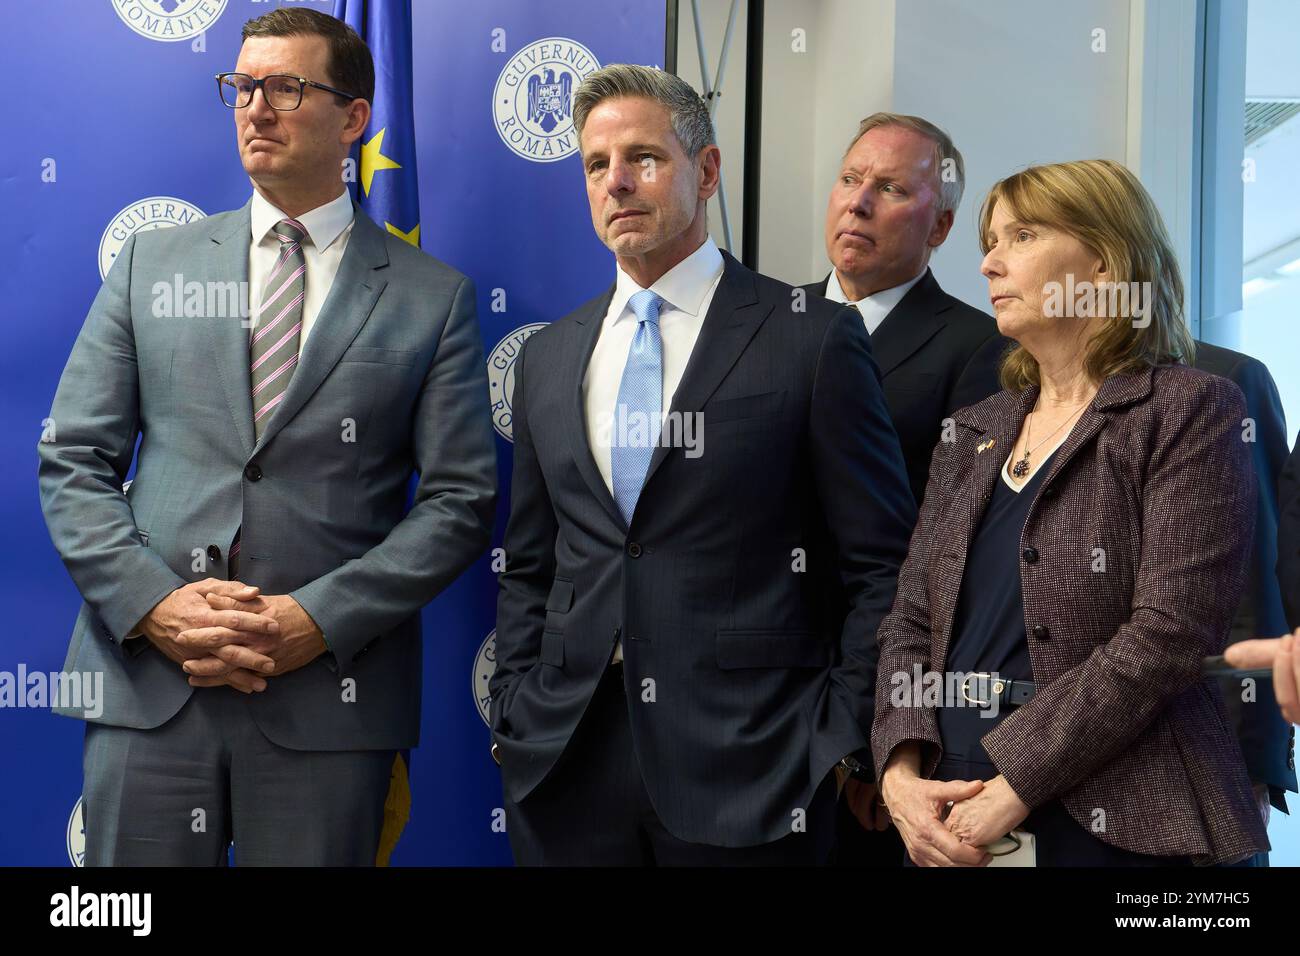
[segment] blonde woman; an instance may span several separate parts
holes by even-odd
[[[1100,160],[1031,167],[994,185],[980,216],[983,269],[1000,332],[1017,343],[1002,364],[1003,392],[955,413],[955,434],[936,445],[926,496],[892,610],[879,629],[881,652],[872,743],[884,801],[917,865],[988,865],[1004,847],[1034,865],[1137,865],[1234,862],[1268,846],[1241,756],[1215,688],[1198,677],[1202,657],[1222,651],[1243,587],[1254,518],[1255,481],[1242,433],[1244,398],[1228,380],[1189,368],[1194,346],[1182,319],[1182,285],[1166,231],[1147,192],[1123,165]],[[910,686],[918,680],[940,680],[939,706]]]

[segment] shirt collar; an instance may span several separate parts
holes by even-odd
[[[354,218],[354,213],[350,193],[346,189],[336,198],[295,218],[305,229],[312,244],[317,251],[324,251],[341,235]],[[289,217],[255,190],[253,194],[251,209],[251,233],[254,245],[260,243],[277,223]]]
[[[703,243],[692,253],[659,278],[650,288],[675,310],[698,316],[705,299],[723,270],[724,263],[720,252],[711,237],[706,237]],[[616,264],[616,284],[610,312],[613,323],[631,315],[627,301],[642,288]]]
[[[839,283],[837,273],[833,268],[829,278],[825,297],[831,300],[856,306],[860,303],[868,303],[876,310],[886,313],[892,310],[924,275],[927,270],[923,268],[919,274],[910,280],[894,287],[880,291],[861,300],[850,301]]]

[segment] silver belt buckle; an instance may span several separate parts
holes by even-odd
[[[968,703],[983,707],[988,707],[991,701],[971,697],[968,691],[968,682],[975,678],[993,678],[989,672],[973,672],[965,676],[960,685],[960,691],[962,696]],[[1006,682],[1000,679],[993,679],[992,684],[993,695],[1000,697],[1006,686]]]

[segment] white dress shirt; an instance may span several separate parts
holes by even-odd
[[[834,301],[852,305],[862,314],[865,326],[869,334],[874,334],[885,318],[911,289],[925,275],[925,270],[912,279],[902,284],[876,293],[858,301],[850,301],[840,285],[836,271],[833,268],[828,281],[825,297]]]
[[[710,237],[696,250],[649,287],[663,299],[658,320],[663,348],[663,415],[668,412],[723,271],[723,258]],[[588,442],[601,476],[612,495],[611,435],[614,413],[626,361],[638,324],[628,299],[642,288],[620,268],[616,268],[616,287],[584,377],[583,386]]]
[[[667,415],[723,272],[723,257],[710,237],[697,249],[649,287],[663,299],[660,309],[659,324],[663,350],[662,414]],[[602,478],[612,495],[611,435],[615,408],[627,358],[638,324],[628,300],[642,288],[620,268],[616,268],[616,287],[584,377],[583,384],[587,440]],[[622,660],[621,641],[614,652],[614,661]]]
[[[354,214],[350,193],[345,189],[337,198],[295,218],[309,234],[302,246],[306,264],[302,327],[300,333],[300,352],[303,347],[334,281],[353,226]],[[251,240],[249,258],[249,314],[256,317],[267,282],[279,255],[280,243],[271,230],[280,221],[289,217],[255,190],[251,206]]]

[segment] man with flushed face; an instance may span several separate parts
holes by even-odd
[[[819,864],[829,852],[840,759],[853,756],[866,766],[878,623],[890,606],[915,509],[859,315],[816,298],[797,312],[795,289],[743,267],[708,237],[706,205],[717,190],[721,158],[704,101],[679,78],[641,66],[612,65],[589,76],[575,94],[574,114],[593,229],[614,256],[614,282],[606,292],[530,337],[516,362],[512,498],[499,600],[490,716],[506,801],[507,829],[516,861],[525,864]],[[831,579],[841,580],[850,612],[831,621],[820,600]]]
[[[918,279],[924,270],[932,251],[943,243],[952,227],[955,210],[944,208],[939,151],[934,142],[914,130],[899,126],[879,125],[862,134],[846,153],[828,204],[825,231],[827,254],[835,268],[834,277],[848,302],[854,303]]]
[[[186,226],[134,235],[119,255],[82,328],[53,402],[59,440],[40,444],[40,495],[52,538],[84,598],[66,668],[104,673],[105,705],[97,719],[67,708],[58,712],[87,719],[83,800],[87,865],[223,865],[233,840],[238,865],[373,865],[396,834],[384,834],[384,806],[401,751],[419,743],[422,608],[488,546],[494,509],[496,466],[474,290],[468,279],[376,225],[350,198],[340,170],[369,121],[375,76],[370,51],[350,27],[318,11],[282,7],[246,23],[235,68],[215,77],[220,103],[231,110],[238,154],[254,190],[246,206]],[[155,307],[177,281],[246,287],[249,308],[188,319]],[[141,436],[134,478],[126,495],[120,491]],[[412,474],[419,476],[412,505],[405,504]]]
[[[990,316],[943,292],[928,265],[933,252],[948,238],[964,187],[964,161],[946,132],[920,117],[878,112],[863,119],[845,153],[826,205],[824,243],[833,270],[821,281],[801,287],[808,293],[851,305],[859,311],[881,373],[886,402],[902,448],[912,493],[919,505],[924,495],[932,452],[952,411],[999,392],[998,365],[1008,344]],[[902,865],[905,849],[870,788],[850,782],[838,811],[835,861],[843,865]],[[833,588],[827,602],[843,606]],[[972,256],[972,272],[979,262]]]

